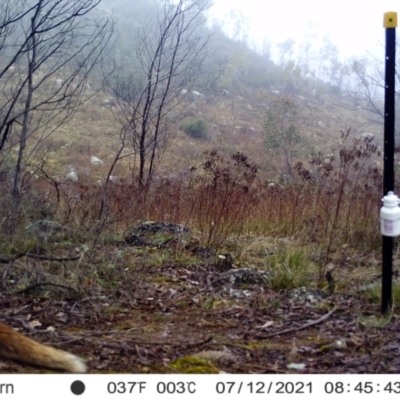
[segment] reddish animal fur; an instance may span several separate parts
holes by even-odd
[[[82,373],[86,372],[87,368],[83,360],[76,356],[67,352],[43,345],[17,332],[7,325],[0,323],[0,357],[2,357],[20,362],[57,370],[61,370],[73,373]]]

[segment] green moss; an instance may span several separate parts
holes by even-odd
[[[216,374],[220,371],[209,361],[198,357],[192,356],[185,356],[169,364],[173,368],[181,373],[192,374]]]

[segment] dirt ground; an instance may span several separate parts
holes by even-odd
[[[388,319],[379,318],[379,305],[357,293],[352,295],[337,293],[330,295],[317,289],[270,290],[264,281],[264,276],[253,271],[243,275],[234,270],[220,271],[215,266],[199,265],[166,265],[154,267],[138,267],[130,276],[130,281],[113,292],[115,297],[111,299],[105,292],[82,299],[68,293],[56,301],[54,295],[30,296],[0,295],[0,319],[36,340],[70,351],[86,359],[91,373],[216,373],[220,372],[248,374],[329,373],[400,373],[399,320],[394,314]],[[0,360],[0,372],[5,373],[44,373],[37,368],[17,364],[7,360]]]

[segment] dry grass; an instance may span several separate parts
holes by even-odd
[[[376,251],[380,243],[378,220],[381,192],[381,171],[376,167],[375,160],[379,160],[375,143],[355,138],[361,133],[357,129],[340,135],[338,130],[364,123],[364,117],[334,104],[338,99],[324,94],[294,97],[298,110],[298,123],[303,145],[297,157],[294,175],[290,181],[281,180],[281,162],[278,157],[266,156],[263,134],[263,118],[268,105],[277,95],[264,89],[254,90],[243,89],[238,97],[234,92],[230,98],[216,95],[194,105],[193,116],[203,118],[209,126],[210,139],[203,141],[192,140],[177,127],[175,141],[168,150],[150,187],[138,187],[132,177],[135,160],[128,157],[119,162],[113,172],[120,181],[102,186],[119,143],[119,127],[113,116],[116,110],[104,105],[105,94],[100,93],[82,106],[68,124],[60,127],[42,146],[31,164],[24,185],[17,231],[13,238],[7,237],[7,222],[11,199],[6,195],[0,199],[0,221],[2,226],[0,254],[14,254],[37,244],[37,238],[27,233],[25,228],[30,222],[43,219],[55,221],[74,230],[76,234],[69,242],[87,245],[93,255],[97,247],[117,238],[121,240],[126,232],[139,221],[150,220],[180,223],[190,226],[201,245],[233,252],[239,265],[264,268],[269,256],[256,255],[245,247],[256,238],[284,239],[290,242],[282,257],[291,260],[290,254],[320,254],[319,259],[311,264],[312,276],[319,269],[319,281],[323,280],[324,269],[346,245],[358,252]],[[0,182],[2,193],[10,193],[11,181],[6,177]],[[79,182],[68,181],[66,177],[72,165],[78,174]],[[168,260],[168,253],[157,258],[146,256],[152,262],[159,263]],[[90,164],[91,155],[100,158],[105,163],[99,166]],[[291,265],[289,261],[280,260],[274,267]],[[100,206],[102,199],[106,207],[100,216]],[[174,254],[183,260],[186,254]],[[9,162],[17,154],[12,151]]]
[[[345,256],[343,248],[356,252],[372,252],[378,249],[380,235],[377,220],[380,204],[381,178],[372,161],[376,148],[370,139],[352,140],[343,132],[343,144],[329,159],[317,153],[308,167],[300,163],[296,166],[296,176],[286,184],[270,184],[259,177],[257,167],[240,152],[227,159],[215,150],[204,154],[201,166],[180,177],[155,180],[149,187],[143,188],[123,183],[110,183],[106,188],[93,182],[93,177],[82,178],[79,183],[57,181],[50,179],[29,179],[22,202],[17,235],[11,242],[7,235],[6,223],[9,200],[5,195],[1,200],[1,218],[3,222],[1,254],[11,254],[40,244],[37,238],[25,229],[31,221],[52,220],[71,229],[76,233],[66,240],[70,243],[85,243],[92,254],[96,254],[98,247],[117,238],[121,240],[126,232],[139,221],[148,220],[180,223],[190,226],[202,245],[222,250],[232,249],[240,265],[275,270],[274,287],[293,287],[313,282],[323,283],[326,264],[333,262],[343,267]],[[152,264],[164,264],[172,253],[165,253],[150,257]],[[258,237],[270,237],[277,248],[273,250],[262,241],[251,241]],[[99,220],[101,198],[106,206]],[[104,255],[104,264],[109,265],[108,257]],[[100,171],[106,167],[94,167]],[[3,181],[4,192],[8,188]],[[61,243],[56,240],[56,248]],[[257,255],[255,248],[261,249]]]

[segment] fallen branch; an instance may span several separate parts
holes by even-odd
[[[188,343],[186,346],[187,348],[198,347],[210,342],[213,340],[213,337],[211,336],[207,338],[197,342]]]
[[[87,341],[90,337],[97,336],[108,336],[109,340],[111,335],[115,337],[119,340],[129,334],[129,340],[134,341],[135,345],[152,345],[150,346],[159,345],[166,345],[170,346],[179,347],[185,346],[186,348],[197,347],[210,342],[214,339],[210,336],[200,341],[196,342],[183,343],[179,342],[153,341],[140,340],[136,338],[132,339],[131,332],[140,328],[131,328],[131,329],[122,331],[120,330],[104,331],[100,331],[88,332],[81,335],[83,336],[75,336],[64,333],[62,333],[62,337],[71,337],[71,339],[65,340],[58,343],[50,343],[50,345],[55,345],[60,344],[64,345],[83,341]],[[89,343],[97,343],[92,341]]]
[[[317,320],[311,321],[299,327],[291,328],[281,331],[265,335],[260,334],[255,336],[256,339],[264,339],[272,337],[286,334],[299,331],[318,324],[325,321],[326,320],[336,311],[336,307],[329,312],[318,319]]]
[[[27,255],[30,252],[28,251],[26,252],[18,253],[18,254],[11,258],[8,258],[0,257],[0,263],[7,264],[16,260]]]
[[[74,291],[77,292],[77,290],[71,287],[63,285],[50,283],[37,283],[17,292],[15,293],[18,294],[23,294],[28,292],[38,287],[43,286],[52,286],[61,288]]]
[[[79,256],[71,257],[64,257],[60,258],[52,257],[41,255],[31,253],[32,249],[27,251],[19,253],[13,257],[10,258],[0,257],[0,263],[7,264],[25,256],[25,257],[29,257],[43,260],[48,261],[74,261],[79,259],[80,257]]]
[[[52,346],[57,345],[63,345],[68,344],[85,341],[90,337],[97,336],[107,336],[121,333],[121,331],[116,331],[112,330],[114,331],[98,331],[88,332],[81,335],[83,336],[74,336],[70,334],[67,334],[63,332],[61,336],[64,337],[71,337],[71,339],[66,340],[58,342],[48,343],[47,344]],[[128,332],[132,331],[130,329]]]
[[[91,300],[95,299],[99,299],[103,300],[107,298],[107,296],[90,296],[92,297],[87,297],[76,302],[75,302],[70,311],[71,315],[72,314],[76,306],[80,303]]]
[[[29,253],[25,255],[28,257],[29,257],[47,261],[56,261],[60,262],[67,261],[75,261],[79,259],[80,257],[81,256],[69,257],[61,257],[63,258],[50,257],[41,255],[29,254]]]
[[[375,356],[380,356],[383,351],[387,350],[392,351],[396,351],[398,350],[398,346],[396,343],[392,343],[384,346],[378,350],[369,354],[358,357],[357,357],[350,359],[344,359],[343,358],[342,363],[346,365],[351,366],[351,364],[356,364],[363,360],[374,357]]]

